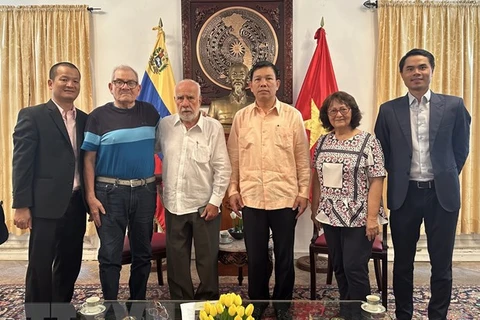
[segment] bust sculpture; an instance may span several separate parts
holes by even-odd
[[[208,113],[209,116],[218,120],[224,127],[225,133],[229,133],[236,112],[242,108],[254,102],[254,98],[246,95],[246,90],[248,78],[248,67],[241,63],[233,63],[229,68],[228,76],[231,87],[231,93],[227,96],[212,100]]]

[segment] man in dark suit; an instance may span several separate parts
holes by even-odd
[[[388,172],[388,189],[387,194],[388,206],[391,211],[390,220],[394,254],[393,286],[396,305],[396,317],[400,320],[413,318],[413,265],[422,222],[424,220],[432,272],[431,277],[431,297],[428,308],[428,319],[446,319],[452,288],[452,259],[457,221],[460,205],[460,191],[459,176],[469,152],[469,141],[471,117],[465,107],[462,98],[434,93],[429,88],[435,65],[434,57],[430,52],[420,49],[412,49],[400,60],[399,67],[401,76],[408,89],[408,95],[387,102],[381,105],[375,127],[376,136],[380,140],[385,156],[385,165]]]
[[[61,62],[51,66],[48,85],[53,97],[46,103],[22,109],[19,113],[13,136],[14,147],[13,156],[13,194],[14,222],[17,227],[23,229],[30,228],[29,259],[26,278],[25,302],[70,302],[73,294],[74,286],[80,270],[82,257],[83,241],[86,225],[86,210],[82,194],[82,154],[80,150],[83,140],[87,115],[73,105],[80,91],[80,72],[76,66],[67,62]]]

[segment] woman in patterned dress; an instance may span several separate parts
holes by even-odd
[[[383,153],[379,141],[369,133],[358,129],[362,117],[358,106],[354,98],[346,92],[338,91],[326,98],[320,110],[320,120],[328,133],[319,138],[315,152],[313,165],[315,173],[312,180],[312,219],[319,229],[323,227],[329,250],[329,254],[339,289],[341,300],[364,300],[371,292],[368,273],[368,264],[371,254],[373,241],[379,232],[379,225],[387,222],[381,199],[384,178],[386,174]]]

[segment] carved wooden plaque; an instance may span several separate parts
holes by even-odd
[[[230,88],[228,81],[228,67],[235,62],[242,62],[250,69],[252,65],[261,60],[271,61],[279,67],[281,84],[277,94],[279,100],[292,104],[292,0],[268,1],[256,0],[232,1],[200,0],[182,0],[183,64],[184,78],[192,78],[201,84],[203,104],[209,104],[211,99],[221,97],[229,94]]]

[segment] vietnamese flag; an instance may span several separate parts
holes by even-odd
[[[316,143],[321,134],[325,133],[325,129],[323,128],[319,119],[319,110],[324,100],[332,93],[338,91],[336,80],[325,35],[325,31],[322,26],[316,32],[314,37],[317,41],[317,45],[308,69],[296,103],[296,107],[302,114],[305,126],[310,143],[310,150],[312,157]]]

